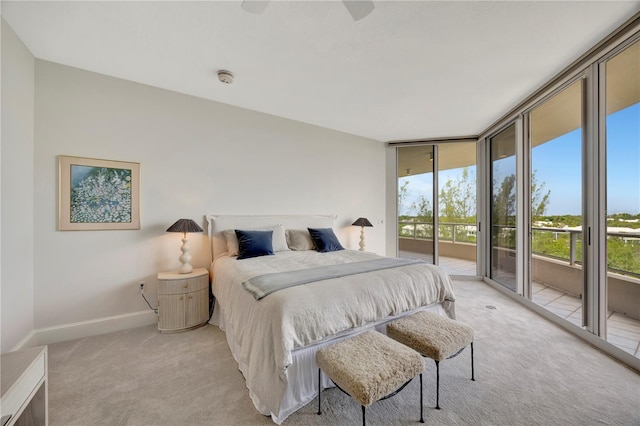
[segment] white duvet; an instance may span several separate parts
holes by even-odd
[[[325,340],[387,317],[435,303],[441,303],[450,317],[454,317],[454,298],[451,279],[441,268],[425,263],[421,263],[310,283],[277,291],[257,301],[242,287],[242,282],[257,275],[380,258],[374,254],[350,250],[333,252],[296,251],[278,252],[274,255],[240,260],[227,256],[220,257],[214,262],[212,287],[221,319],[221,325],[234,340],[229,342],[234,356],[245,376],[248,388],[271,413],[278,414],[283,396],[288,385],[286,371],[292,360],[292,350]]]

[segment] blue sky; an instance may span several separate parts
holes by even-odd
[[[640,213],[640,102],[610,115],[607,119],[607,201],[609,214],[624,212],[634,214]],[[532,170],[536,170],[536,181],[545,184],[544,192],[551,191],[549,204],[545,214],[550,215],[581,214],[581,130],[578,129],[534,148],[532,155]],[[399,185],[403,184],[406,180],[410,181],[406,206],[431,188],[432,180],[430,175],[424,174],[399,179]],[[512,156],[496,162],[495,166],[501,176],[514,173],[515,162]],[[439,178],[442,186],[448,178],[454,179],[462,173],[460,169],[441,171]],[[475,167],[470,169],[475,174]]]
[[[640,213],[640,102],[610,115],[607,119],[607,201],[608,213]],[[578,129],[534,148],[532,156],[532,170],[536,170],[536,181],[545,183],[545,190],[551,190],[550,202],[547,211],[547,215],[581,214],[581,131]]]
[[[607,166],[608,192],[607,196],[608,214],[625,212],[636,214],[640,213],[640,102],[632,106],[610,115],[607,121],[607,138],[608,148]]]
[[[532,162],[531,166],[538,184],[544,183],[543,193],[551,191],[548,207],[546,211],[546,215],[562,215],[566,214],[577,215],[581,213],[581,161],[581,130],[578,129],[533,148],[532,153]]]

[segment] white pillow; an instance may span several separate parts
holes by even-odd
[[[273,232],[272,238],[273,252],[286,251],[290,250],[287,244],[284,227],[281,225],[275,225],[273,226],[244,229],[245,230],[263,230],[267,231],[272,230]],[[229,256],[237,256],[239,252],[239,245],[235,231],[235,229],[232,229],[223,231],[223,234],[227,242],[227,251]]]
[[[290,249],[295,251],[314,250],[315,246],[309,233],[308,230],[286,230],[286,238],[288,245]]]

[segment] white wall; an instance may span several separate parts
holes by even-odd
[[[178,268],[180,235],[165,233],[166,228],[179,218],[191,218],[202,224],[204,214],[338,214],[339,239],[349,248],[358,248],[359,228],[347,226],[359,216],[369,217],[375,227],[366,229],[368,250],[383,254],[385,250],[385,230],[381,222],[385,216],[385,149],[383,143],[330,130],[43,61],[36,59],[35,156],[35,328],[40,329],[141,311],[147,308],[137,291],[137,280],[146,280],[150,299],[155,304],[156,272]],[[141,163],[141,231],[57,231],[57,154],[136,162]],[[194,267],[209,267],[209,251],[205,235],[190,234]]]
[[[2,142],[0,151],[1,161],[1,250],[0,274],[1,300],[1,351],[8,351],[32,335],[34,323],[34,278],[33,270],[34,248],[33,214],[34,194],[33,186],[34,126],[34,58],[3,18],[1,24],[1,52],[2,57],[1,78],[2,92],[1,97],[2,113],[1,138]]]

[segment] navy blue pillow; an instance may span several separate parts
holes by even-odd
[[[335,251],[344,250],[337,238],[332,228],[307,228],[317,251],[320,252],[330,252]]]
[[[272,240],[273,232],[272,230],[264,231],[255,231],[235,230],[239,246],[239,251],[237,259],[244,259],[274,254]]]

